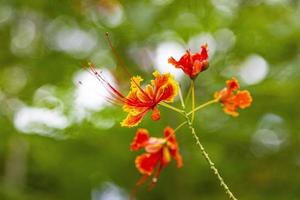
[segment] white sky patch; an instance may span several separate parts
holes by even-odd
[[[98,6],[93,9],[89,10],[86,12],[89,18],[98,26],[103,28],[103,23],[108,26],[114,28],[112,27],[116,27],[120,25],[125,21],[125,17],[124,10],[121,4],[120,5],[117,1],[112,3],[112,5],[105,5],[106,4],[104,0],[103,3],[104,5],[98,4]]]
[[[91,200],[126,200],[128,199],[128,195],[119,187],[112,183],[108,182],[101,188],[94,188],[92,191],[91,196],[92,196]]]
[[[267,148],[274,150],[278,150],[280,146],[283,141],[284,140],[280,139],[276,133],[276,132],[273,131],[268,129],[259,129],[255,134],[253,138],[255,143],[256,142],[259,143],[263,145]]]
[[[67,53],[74,57],[79,58],[84,58],[90,55],[97,45],[97,33],[93,30],[84,30],[78,27],[77,23],[72,19],[67,18],[59,17],[50,22],[47,27],[46,30],[45,40],[50,48],[58,51],[62,51]]]
[[[56,91],[57,88],[55,86],[51,85],[43,85],[35,91],[35,93],[33,97],[33,103],[35,106],[47,108],[54,109],[62,111],[64,110],[64,102],[55,95]]]
[[[97,43],[95,36],[92,33],[88,32],[75,28],[70,28],[64,27],[58,31],[55,37],[55,44],[57,49],[75,55],[83,54],[82,56],[86,54],[88,54],[93,50]]]
[[[225,52],[227,51],[233,47],[236,41],[236,37],[235,35],[230,29],[224,28],[219,30],[214,34],[215,36],[216,41],[217,45],[217,50],[220,51]]]
[[[280,116],[272,113],[268,113],[263,116],[259,122],[258,127],[252,138],[252,144],[251,149],[253,153],[257,156],[262,156],[271,153],[275,153],[279,151],[287,141],[288,133],[285,123],[284,119]]]
[[[267,61],[262,57],[258,55],[250,55],[246,60],[245,62],[241,64],[239,73],[242,79],[246,84],[250,85],[257,84],[264,80],[266,77],[269,71],[269,67]]]
[[[213,5],[217,10],[221,11],[225,14],[229,15],[233,15],[236,10],[239,6],[240,4],[240,0],[229,0],[231,1],[223,0],[211,0],[211,1]]]
[[[105,106],[109,105],[105,97],[111,97],[107,90],[104,86],[95,76],[91,74],[86,71],[80,71],[75,74],[73,79],[74,83],[77,87],[74,93],[75,98],[74,103],[75,115],[79,121],[86,117],[89,111],[99,111]],[[111,73],[107,70],[103,70],[97,69],[98,73],[101,73],[106,80],[112,85],[116,87],[114,79]]]
[[[215,38],[210,34],[208,33],[204,33],[197,35],[190,38],[188,42],[188,47],[191,49],[192,53],[199,52],[201,51],[201,46],[205,44],[208,44],[208,52],[209,58],[210,60],[213,56],[216,50],[217,45],[216,42]]]
[[[154,67],[161,73],[165,73],[169,72],[173,75],[174,75],[176,80],[178,81],[182,78],[184,74],[182,70],[181,69],[177,69],[172,65],[168,63],[168,59],[172,56],[173,57],[178,61],[185,52],[185,50],[183,46],[178,43],[174,41],[170,41],[168,42],[164,42],[160,43],[156,49],[154,56]]]
[[[24,54],[30,53],[34,50],[32,45],[35,39],[37,34],[36,31],[36,25],[31,19],[27,18],[22,18],[16,25],[13,29],[12,32],[12,38],[10,46],[11,51],[15,54]]]
[[[61,129],[61,130],[65,128],[69,125],[68,120],[60,111],[34,107],[24,107],[15,113],[14,122],[15,127],[20,131],[24,133],[32,134],[33,133],[39,134],[45,136],[50,136],[52,135],[54,130],[57,129]]]
[[[122,6],[120,4],[116,4],[113,8],[114,9],[108,10],[110,11],[104,9],[100,9],[99,12],[105,19],[106,24],[111,27],[116,27],[120,25],[124,20],[124,12]]]

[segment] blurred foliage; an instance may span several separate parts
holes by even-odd
[[[140,176],[134,165],[136,153],[130,152],[129,145],[137,128],[128,129],[120,127],[119,123],[125,116],[121,109],[109,106],[99,109],[86,109],[82,118],[82,112],[74,112],[80,105],[74,103],[76,96],[75,92],[80,86],[74,77],[82,71],[81,66],[90,60],[100,67],[110,70],[114,77],[118,86],[125,92],[128,88],[128,78],[123,70],[119,67],[108,46],[104,33],[108,31],[111,36],[114,46],[132,73],[142,75],[146,81],[151,79],[151,73],[155,68],[156,50],[162,42],[170,41],[189,49],[192,38],[200,36],[209,43],[211,52],[210,68],[197,79],[197,104],[210,99],[215,91],[223,87],[225,79],[235,76],[240,79],[243,87],[250,90],[254,99],[252,107],[241,112],[237,119],[226,116],[219,105],[214,105],[196,114],[196,128],[203,143],[233,191],[243,200],[266,200],[299,199],[300,175],[298,174],[300,166],[299,132],[300,106],[299,100],[300,76],[300,3],[296,0],[236,0],[232,1],[212,0],[184,0],[143,0],[139,1],[121,0],[68,0],[64,1],[52,0],[26,0],[1,0],[0,5],[0,180],[0,199],[15,200],[32,200],[101,199],[101,193],[108,183],[120,188],[123,193],[129,193]],[[173,164],[164,169],[154,190],[150,192],[143,186],[138,193],[138,199],[206,199],[210,200],[225,199],[226,197],[195,145],[190,133],[185,129],[180,129],[178,139],[184,161],[184,167],[179,169]],[[45,120],[35,129],[37,124],[33,123],[24,131],[24,123],[34,115],[24,115],[19,123],[17,117],[23,107],[43,109],[50,111],[57,110],[56,114],[67,119],[68,124],[51,125],[51,120]],[[162,108],[162,119],[158,122],[151,121],[148,115],[140,127],[148,128],[152,134],[159,136],[162,132],[165,125],[177,126],[182,119],[174,117],[173,113]],[[253,72],[242,74],[241,70],[251,55],[255,55]],[[189,86],[185,77],[182,81],[184,90]],[[261,73],[260,67],[264,67],[265,74]],[[90,90],[91,94],[98,90]]]

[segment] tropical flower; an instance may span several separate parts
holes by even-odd
[[[123,106],[123,110],[129,114],[127,116],[121,123],[122,126],[130,127],[137,126],[148,112],[152,110],[152,114],[151,116],[152,120],[156,121],[160,119],[160,112],[158,109],[158,105],[160,102],[171,103],[178,94],[178,85],[175,81],[173,77],[170,73],[160,74],[157,70],[153,74],[154,78],[151,82],[151,84],[147,84],[144,88],[140,85],[143,80],[140,76],[135,76],[131,78],[131,84],[130,91],[126,97],[121,93],[107,81],[104,78],[101,73],[98,73],[93,64],[89,63],[89,67],[91,72],[97,77],[99,81],[105,85],[107,89],[111,96],[105,98],[111,103]]]
[[[177,68],[181,68],[184,72],[186,74],[192,79],[195,79],[198,75],[201,72],[207,69],[208,67],[208,54],[207,50],[208,48],[207,44],[201,46],[201,52],[200,52],[193,54],[188,50],[186,52],[180,59],[181,60],[177,61],[172,57],[171,56],[168,60],[169,63],[173,65]]]
[[[151,119],[155,121],[160,119],[160,112],[156,106],[161,102],[171,103],[178,94],[178,85],[170,74],[171,73],[166,73],[161,75],[157,70],[152,75],[156,78],[150,82],[152,83],[147,85],[146,84],[145,89],[141,88],[140,84],[143,79],[137,75],[131,79],[131,90],[125,98],[123,109],[126,112],[128,112],[128,116],[121,122],[121,125],[130,127],[135,126],[140,122],[147,112],[152,111]]]
[[[239,115],[237,111],[238,108],[244,109],[250,106],[252,102],[252,98],[249,92],[250,91],[245,90],[241,91],[239,89],[240,87],[237,80],[235,78],[231,78],[233,79],[226,81],[226,87],[220,91],[219,91],[214,94],[214,98],[219,100],[220,103],[223,104],[224,108],[224,112],[230,115],[235,117]]]
[[[136,132],[136,136],[131,144],[131,150],[134,151],[141,150],[139,149],[144,148],[146,152],[137,157],[135,161],[136,167],[143,176],[138,182],[137,185],[140,185],[146,181],[148,177],[152,175],[157,167],[157,169],[152,179],[151,187],[153,187],[157,181],[162,168],[166,166],[166,165],[170,163],[172,158],[176,160],[178,168],[182,166],[182,158],[179,152],[179,149],[174,130],[170,127],[166,127],[164,131],[164,138],[150,137],[149,132],[145,129],[140,129]]]

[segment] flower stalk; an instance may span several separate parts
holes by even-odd
[[[182,110],[170,105],[163,102],[162,102],[158,104],[172,110],[181,114],[183,114],[183,110]]]
[[[237,200],[237,199],[233,194],[224,180],[220,174],[218,170],[215,166],[215,165],[210,158],[208,153],[207,153],[198,136],[196,133],[191,121],[189,118],[188,113],[187,113],[184,111],[185,118],[188,125],[189,130],[190,129],[193,136],[196,141],[197,146],[200,148],[201,153],[209,165],[211,170],[212,170],[213,174],[215,174],[220,183],[221,187],[223,188],[225,192],[231,200]]]
[[[195,116],[195,110],[194,112],[195,108],[195,84],[193,78],[191,81],[191,86],[192,90],[191,88],[192,100],[192,110],[191,113],[192,111],[191,123],[193,123]]]
[[[182,98],[180,98],[184,116],[186,121],[179,125],[175,130],[175,131],[179,128],[186,124],[188,124],[188,127],[191,131],[192,135],[196,141],[196,145],[200,148],[201,153],[207,162],[209,164],[210,168],[216,176],[219,181],[221,186],[224,190],[227,195],[228,195],[229,199],[233,200],[237,200],[237,199],[233,194],[224,180],[220,174],[218,170],[215,166],[215,165],[210,158],[208,153],[207,153],[198,136],[195,131],[194,126],[193,128],[192,122],[189,117],[189,115],[207,106],[219,101],[219,99],[214,99],[203,104],[194,109],[188,113],[185,110],[185,105],[182,96],[179,96]],[[181,95],[181,89],[179,86],[179,95]]]
[[[188,116],[205,107],[214,103],[218,102],[220,100],[216,99],[212,99],[214,100],[211,100],[203,104],[202,104],[195,108],[191,111],[187,113]]]

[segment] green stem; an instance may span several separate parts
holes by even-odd
[[[199,147],[203,156],[209,165],[211,170],[212,170],[213,174],[215,174],[220,183],[221,187],[223,188],[225,192],[231,200],[237,200],[237,199],[230,190],[229,188],[220,174],[218,170],[215,166],[215,165],[210,158],[203,145],[202,145],[198,136],[196,133],[191,121],[188,116],[188,112],[187,114],[185,110],[184,113],[184,115],[189,128],[190,129],[192,134],[196,141],[197,146]]]
[[[185,98],[185,102],[187,102],[190,96],[192,88],[192,87],[191,83],[190,86],[188,90],[188,92]]]
[[[181,105],[184,111],[185,108],[185,105],[182,94],[181,86],[179,84],[179,93],[178,91],[179,94]]]
[[[211,104],[215,103],[219,101],[219,99],[214,99],[212,100],[211,100],[203,104],[202,104],[195,108],[191,111],[186,114],[188,115],[192,114],[201,109]]]
[[[159,105],[163,106],[174,111],[179,112],[177,113],[183,114],[183,110],[177,108],[166,103],[162,102],[160,102]]]
[[[187,124],[187,121],[184,121],[184,122],[177,126],[174,130],[174,132],[178,131],[180,128],[186,124]]]
[[[191,129],[192,134],[196,141],[196,143],[200,149],[203,156],[207,162],[209,164],[210,168],[217,177],[220,182],[221,187],[224,189],[226,194],[228,195],[229,199],[236,200],[238,200],[237,199],[230,190],[226,183],[225,184],[224,180],[220,174],[218,170],[215,166],[215,165],[210,158],[208,154],[204,148],[204,147],[201,143],[199,138],[196,133],[194,128],[192,125],[192,123],[189,118],[187,113],[184,110],[185,117],[188,124],[190,131]]]
[[[194,80],[191,80],[191,86],[192,100],[192,112],[191,123],[193,123],[195,116],[195,110],[194,112],[195,106],[195,89]]]

